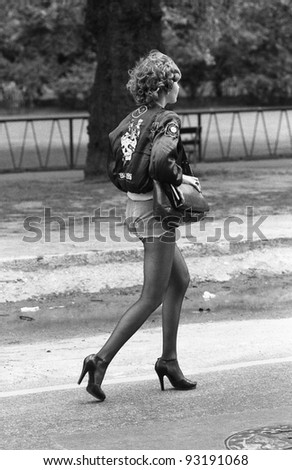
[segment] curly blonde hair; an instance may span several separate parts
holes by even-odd
[[[178,82],[181,77],[181,72],[177,66],[171,58],[157,50],[152,50],[147,56],[142,58],[136,63],[134,68],[129,71],[130,78],[126,86],[137,104],[146,104],[151,105],[159,99],[159,94],[161,91],[168,92],[172,89],[174,82]]]

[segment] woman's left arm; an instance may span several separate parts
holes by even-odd
[[[166,111],[160,122],[158,127],[155,132],[152,147],[149,171],[151,177],[156,180],[160,181],[162,183],[167,183],[179,186],[183,180],[183,171],[181,166],[177,164],[178,156],[178,146],[180,131],[180,120],[176,113],[170,111]]]

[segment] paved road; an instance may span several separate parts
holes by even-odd
[[[1,448],[10,449],[224,449],[224,440],[234,432],[267,425],[292,424],[291,392],[292,352],[291,338],[292,318],[282,318],[275,320],[254,320],[182,325],[180,331],[180,350],[181,364],[187,376],[198,381],[198,389],[187,392],[175,391],[169,387],[162,393],[152,365],[159,354],[161,328],[142,329],[129,341],[113,362],[104,383],[107,400],[100,404],[86,393],[85,384],[78,387],[76,383],[83,356],[92,352],[105,338],[104,334],[91,337],[68,338],[64,340],[33,342],[29,344],[12,344],[3,348],[1,354],[1,413],[2,431]]]
[[[4,427],[6,435],[1,445],[6,449],[124,449],[225,449],[224,440],[235,432],[268,425],[291,424],[292,409],[291,404],[291,363],[266,364],[250,367],[196,374],[199,385],[197,391],[183,392],[168,390],[163,393],[158,389],[158,381],[146,381],[107,385],[106,390],[109,397],[104,403],[95,402],[82,390],[69,390],[8,398],[4,399],[6,423]]]
[[[136,285],[141,283],[142,263],[130,262],[120,251],[114,265],[107,252],[102,263],[89,244],[78,260],[78,253],[70,253],[70,245],[59,251],[60,243],[39,252],[17,251],[20,256],[32,255],[32,267],[29,260],[15,259],[8,254],[9,245],[15,257],[15,241],[20,233],[15,224],[3,226],[3,236],[6,229],[12,243],[6,244],[7,234],[1,241],[4,252],[10,259],[2,265],[1,282],[5,296],[0,306],[2,348],[0,357],[1,447],[7,449],[149,448],[166,449],[173,448],[224,449],[224,439],[234,432],[261,426],[292,423],[291,404],[291,247],[289,218],[290,160],[279,168],[276,160],[261,170],[257,180],[250,178],[257,161],[249,166],[249,174],[241,172],[246,165],[234,164],[241,179],[220,177],[225,183],[222,200],[226,201],[236,193],[238,198],[229,212],[234,215],[246,192],[251,193],[260,214],[273,212],[266,240],[258,245],[243,244],[239,251],[237,245],[219,246],[205,251],[206,243],[198,247],[202,254],[187,259],[193,281],[184,304],[179,341],[179,354],[181,365],[186,375],[198,379],[198,390],[187,393],[172,391],[161,392],[152,366],[160,353],[161,336],[159,311],[152,316],[146,326],[129,342],[112,363],[104,384],[107,400],[101,404],[94,401],[85,391],[86,384],[76,385],[83,357],[97,350],[106,338],[113,322],[138,295]],[[39,307],[37,312],[22,314],[35,318],[30,321],[20,319],[22,306]],[[10,175],[17,186],[22,180],[30,187],[31,175]],[[215,293],[216,297],[207,302],[203,298],[204,291]],[[115,277],[114,285],[103,285],[111,277]],[[279,217],[273,213],[276,201]],[[16,217],[22,217],[22,212],[15,209]],[[20,193],[26,204],[26,191]],[[273,172],[273,193],[270,179]],[[56,256],[62,252],[70,257]]]

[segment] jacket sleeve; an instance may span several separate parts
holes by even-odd
[[[177,163],[178,157],[178,149],[177,151],[180,133],[181,122],[177,114],[171,111],[166,111],[157,123],[154,133],[149,170],[150,176],[154,179],[162,183],[167,183],[179,186],[182,182],[183,170]]]

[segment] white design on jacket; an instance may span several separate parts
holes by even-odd
[[[140,135],[141,130],[140,128],[143,121],[143,119],[139,119],[135,126],[134,120],[133,122],[132,120],[129,126],[128,130],[121,138],[121,148],[123,155],[123,159],[124,163],[131,160],[132,155],[136,148],[138,139]]]

